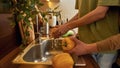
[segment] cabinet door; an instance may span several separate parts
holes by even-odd
[[[8,19],[8,18],[12,16],[12,14],[0,14],[0,60],[2,58],[15,48],[19,45],[18,42],[20,42],[19,29],[18,30],[15,26],[14,28],[10,25],[12,21]]]

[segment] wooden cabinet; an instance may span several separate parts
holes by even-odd
[[[17,45],[21,45],[19,44],[18,43],[22,40],[18,39],[20,38],[19,33],[19,29],[15,28],[17,27],[13,28],[10,24],[13,22],[7,18],[9,18],[13,15],[9,14],[0,14],[0,59],[1,59],[11,51],[15,48],[19,46]]]

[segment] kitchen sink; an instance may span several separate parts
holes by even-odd
[[[52,61],[51,61],[53,56],[54,56],[59,53],[62,53],[63,51],[61,45],[62,47],[62,39],[60,38],[56,39],[50,38],[40,38],[34,41],[23,50],[13,61],[13,63],[20,64],[41,64],[45,65],[43,64],[48,65],[52,65]]]
[[[43,41],[36,43],[38,44],[33,44],[35,45],[31,48],[29,50],[23,57],[23,61],[24,60],[28,62],[46,62],[47,60],[51,60],[49,59],[51,58],[58,53],[61,53],[62,51],[62,46],[61,48],[62,43],[61,45],[62,41],[63,40],[57,39],[44,39],[46,40],[41,40]]]

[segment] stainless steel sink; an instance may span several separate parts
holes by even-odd
[[[46,40],[42,40],[42,41],[35,44],[34,45],[31,49],[30,47],[30,50],[23,56],[23,60],[27,61],[28,62],[44,62],[51,58],[52,57],[56,54],[62,52],[62,46],[61,48],[62,43],[61,45],[62,41],[59,39],[44,39]]]
[[[62,53],[62,46],[61,48],[62,43],[62,39],[58,38],[59,39],[45,38],[40,38],[34,41],[23,50],[24,51],[20,53],[13,61],[13,63],[20,64],[39,64],[48,65],[52,65],[52,61],[51,61],[53,56],[59,53]]]

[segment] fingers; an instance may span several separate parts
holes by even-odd
[[[79,54],[80,53],[76,52],[76,48],[74,48],[68,51],[67,52],[71,54],[74,54],[79,56]]]
[[[61,36],[61,32],[59,28],[57,27],[59,26],[54,26],[56,27],[52,28],[50,32],[51,32],[50,35],[55,38],[57,38]]]
[[[62,25],[60,26],[55,26],[57,27],[52,33],[53,37],[56,38],[57,38],[65,34],[65,32],[66,34],[68,30],[69,30],[66,25]]]
[[[74,53],[74,49],[76,48],[74,48],[68,51],[66,52],[73,54]]]
[[[54,38],[59,38],[61,36],[61,32],[57,29],[55,31],[54,30],[52,34]]]
[[[71,38],[76,44],[80,42],[81,41],[76,38],[77,37],[71,36],[71,37]]]
[[[54,37],[55,35],[55,31],[56,33],[57,28],[52,28],[50,32],[51,37]]]
[[[58,38],[64,34],[64,30],[63,32],[62,28],[54,28],[51,33],[52,33],[52,35],[54,38]]]

